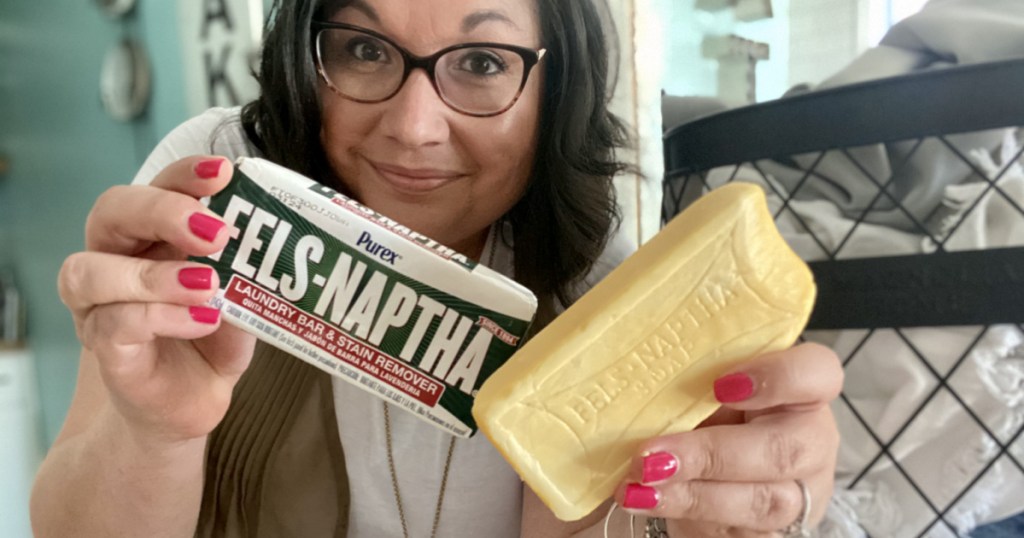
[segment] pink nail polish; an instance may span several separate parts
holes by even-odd
[[[659,501],[657,489],[651,487],[638,484],[629,484],[626,488],[623,503],[623,508],[633,509],[648,510],[657,507]]]
[[[210,159],[201,161],[194,166],[194,172],[196,176],[202,179],[211,179],[218,176],[222,165],[224,161],[223,159]]]
[[[189,307],[189,314],[194,321],[205,324],[216,324],[219,318],[219,310],[213,308],[198,306]]]
[[[658,482],[665,480],[673,476],[677,471],[679,466],[677,458],[672,454],[665,452],[657,452],[645,456],[643,460],[643,473],[642,482],[646,484]]]
[[[203,213],[196,212],[189,217],[188,224],[191,231],[197,236],[208,241],[213,241],[218,233],[225,225],[222,221]]]
[[[213,269],[208,267],[194,267],[190,268],[185,268],[179,271],[178,276],[179,283],[187,289],[198,290],[209,290],[212,286],[212,281]]]
[[[743,373],[734,373],[722,377],[715,381],[714,386],[714,391],[716,399],[722,403],[733,403],[743,401],[751,397],[754,392],[754,384],[752,379],[747,375]]]

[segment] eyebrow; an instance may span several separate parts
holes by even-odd
[[[470,14],[464,18],[461,25],[461,31],[464,33],[469,33],[476,28],[486,22],[493,21],[504,22],[517,30],[521,29],[508,16],[501,12],[496,10],[483,10]],[[382,23],[375,9],[364,0],[354,0],[345,7],[353,8],[363,13],[372,21],[378,24]]]
[[[345,6],[356,9],[364,13],[372,21],[378,24],[381,24],[380,18],[375,10],[363,0],[355,0]]]
[[[469,33],[477,27],[485,22],[492,21],[496,21],[503,22],[518,30],[520,29],[513,21],[502,12],[493,10],[485,10],[476,12],[465,17],[462,22],[461,29],[463,33]]]

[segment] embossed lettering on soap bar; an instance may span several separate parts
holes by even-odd
[[[642,401],[662,390],[675,374],[687,368],[693,361],[693,336],[703,325],[714,321],[740,293],[736,288],[743,284],[734,267],[730,271],[703,282],[653,331],[636,345],[624,358],[565,396],[571,401],[562,408],[553,402],[546,404],[547,410],[575,429],[583,427],[609,405],[620,398],[635,398]]]
[[[638,412],[669,385],[677,374],[690,366],[694,360],[701,358],[705,351],[694,352],[694,338],[702,328],[719,320],[722,313],[736,297],[744,293],[744,287],[737,265],[730,252],[719,252],[712,264],[714,277],[696,281],[697,287],[685,295],[673,311],[653,325],[650,333],[644,336],[620,359],[569,389],[545,398],[539,393],[526,404],[553,415],[577,436],[586,436],[603,427],[599,418],[613,404],[618,416],[625,410]],[[666,298],[655,289],[643,301],[662,301]],[[616,416],[609,423],[615,423],[623,417]]]

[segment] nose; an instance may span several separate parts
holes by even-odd
[[[435,90],[426,72],[421,69],[414,69],[397,95],[382,104],[386,108],[380,123],[385,135],[408,147],[418,147],[434,145],[445,142],[449,135],[448,115],[449,109]]]

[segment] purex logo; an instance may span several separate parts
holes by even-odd
[[[379,258],[383,261],[393,265],[400,256],[395,252],[374,241],[369,232],[363,231],[359,237],[356,244],[357,247],[362,247],[365,251],[371,255]]]
[[[447,260],[457,263],[470,270],[476,266],[476,262],[457,252],[425,236],[418,233],[395,221],[351,199],[324,185],[316,183],[309,186],[309,190],[327,198],[334,204],[363,219],[367,220],[385,228]],[[392,264],[402,257],[389,250],[390,259],[381,257]],[[370,239],[364,235],[359,241]],[[377,245],[373,248],[383,248]]]

